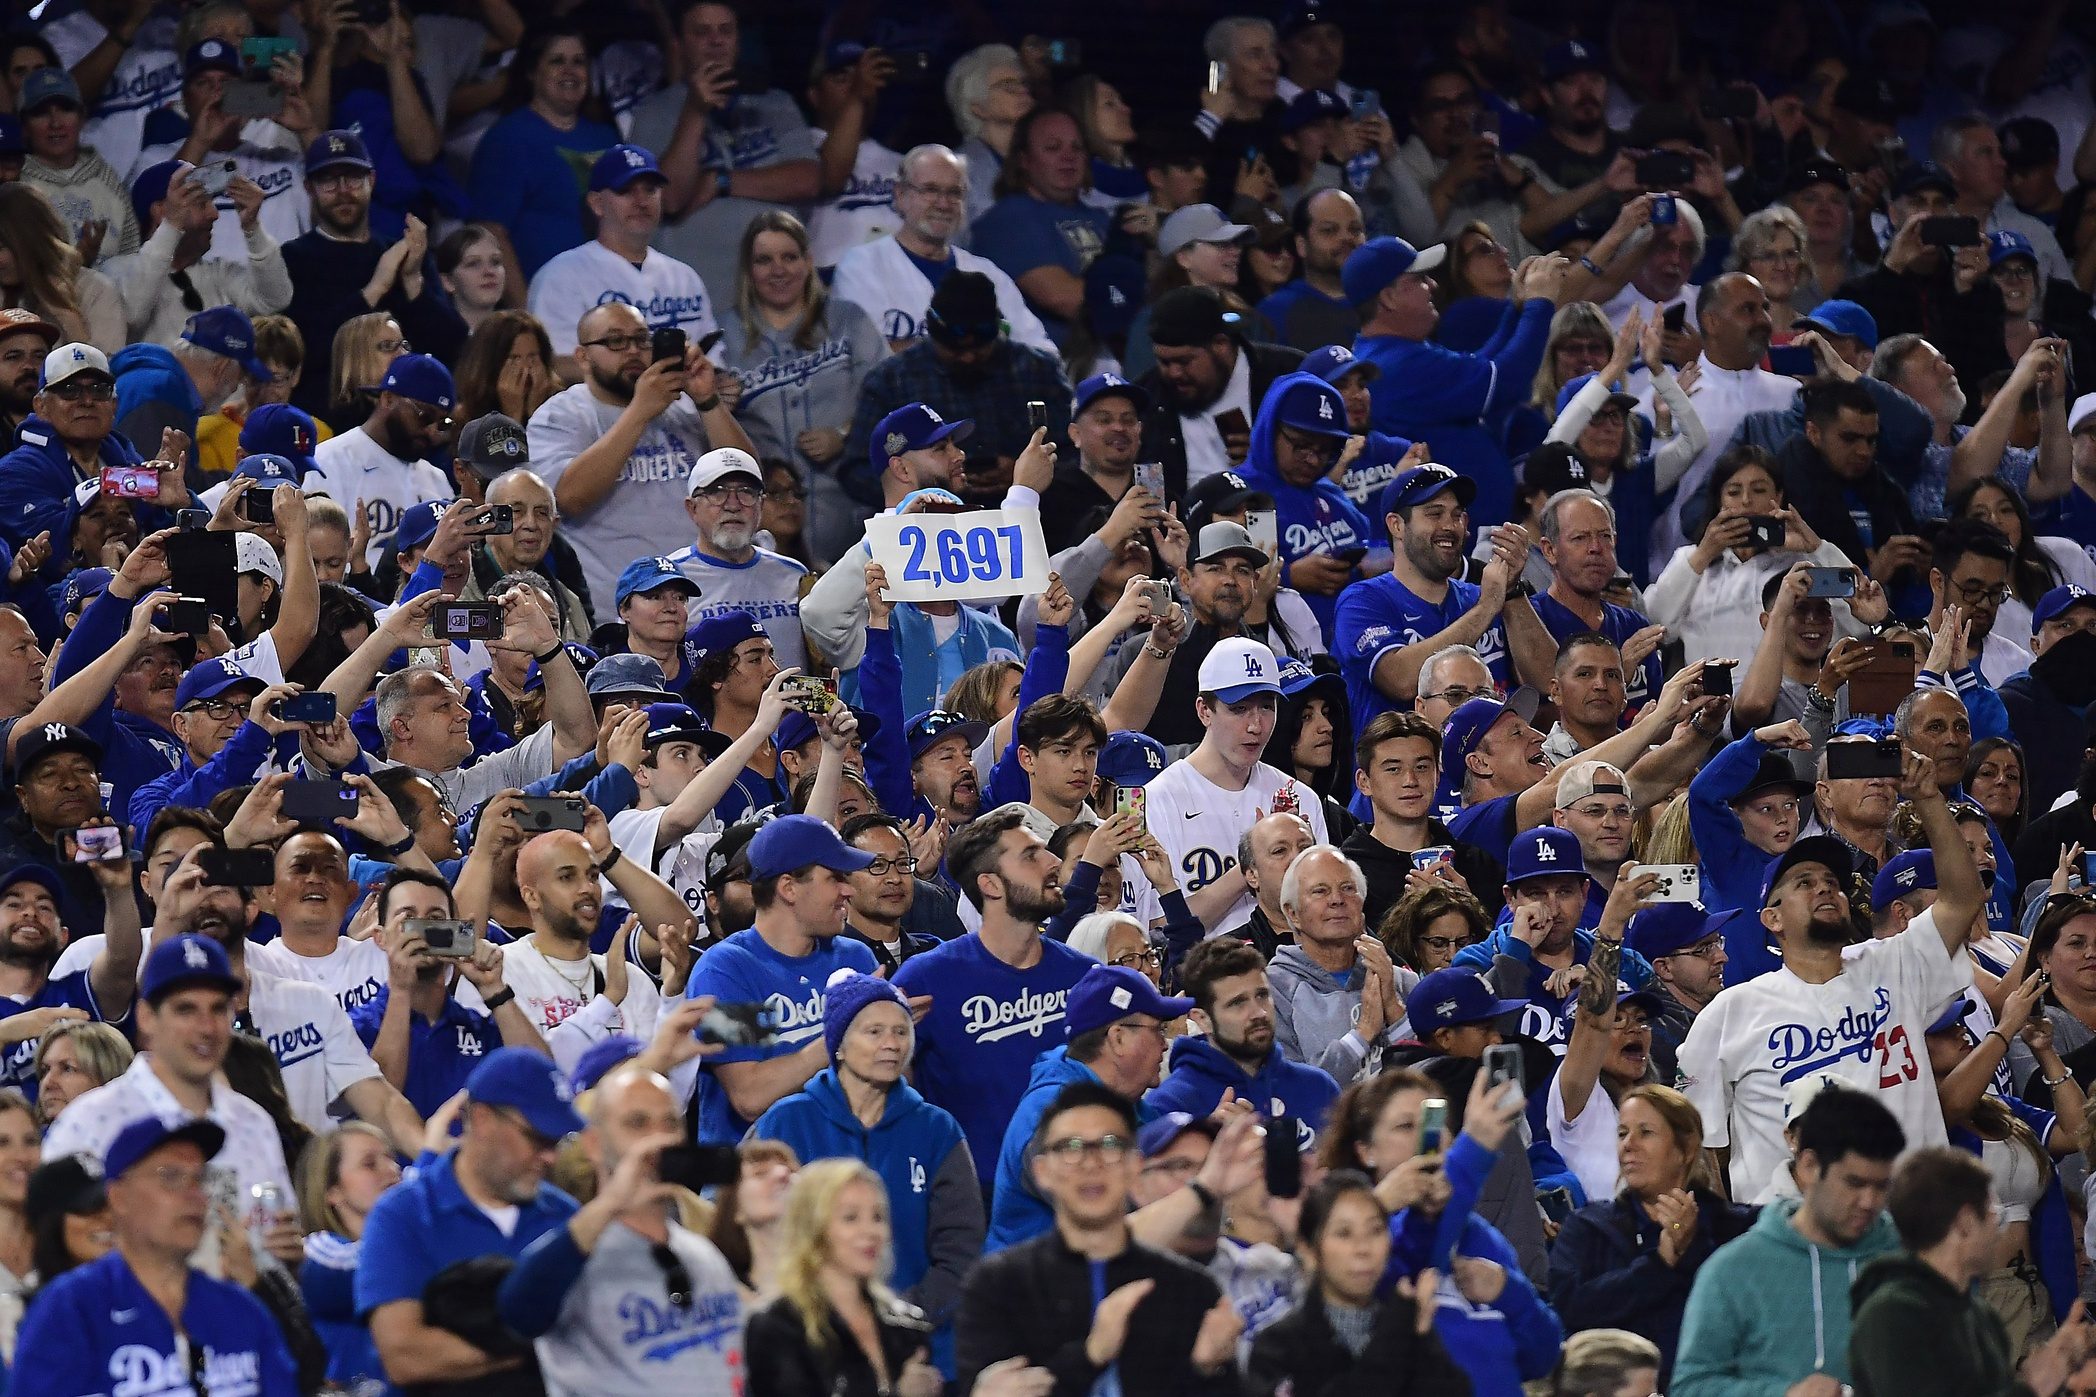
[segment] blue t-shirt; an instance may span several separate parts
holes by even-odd
[[[1442,632],[1479,602],[1479,586],[1452,578],[1443,601],[1437,605],[1421,599],[1393,574],[1386,574],[1347,586],[1337,600],[1330,632],[1333,653],[1338,657],[1347,688],[1351,715],[1358,729],[1383,712],[1403,707],[1379,690],[1373,680],[1374,667],[1383,656]],[[1494,618],[1475,644],[1496,682],[1504,688],[1511,680],[1508,645],[1502,620]]]
[[[409,1055],[404,1096],[426,1118],[465,1085],[466,1079],[483,1058],[504,1045],[492,1016],[468,1009],[448,995],[442,1013],[433,1024],[410,1010]],[[390,990],[382,988],[374,999],[359,1005],[349,1013],[350,1021],[367,1049],[374,1045],[388,1004]]]
[[[528,106],[511,111],[488,130],[475,151],[467,189],[475,216],[497,222],[508,230],[526,278],[555,256],[586,241],[584,230],[584,193],[590,169],[599,155],[622,139],[614,127],[582,118],[572,130],[561,131]]]
[[[912,265],[923,275],[935,290],[956,267],[958,259],[950,256],[940,261],[933,261],[920,257],[898,243],[898,246]]]
[[[48,980],[39,992],[26,1001],[0,996],[0,1019],[46,1007],[70,1007],[85,1010],[94,1020],[107,1021],[91,988],[91,970],[82,970],[61,978]],[[0,1050],[0,1086],[14,1087],[34,1101],[39,1090],[33,1062],[40,1039],[31,1037]],[[131,1037],[130,1007],[127,1003],[121,1019],[114,1022],[127,1038]]]
[[[893,979],[907,996],[932,995],[934,1004],[918,1028],[913,1082],[926,1099],[950,1112],[961,1124],[985,1189],[993,1181],[1007,1125],[1028,1084],[1032,1063],[1044,1050],[1062,1044],[1067,993],[1095,961],[1059,942],[1043,939],[1041,959],[1030,969],[1017,970],[993,956],[973,933],[907,960]]]
[[[2032,528],[2037,533],[2068,538],[2096,556],[2096,500],[2076,485],[2057,501],[2045,506],[2032,508]]]
[[[1060,204],[1046,202],[1025,194],[1003,196],[974,222],[971,250],[993,262],[1015,280],[1042,266],[1056,266],[1080,277],[1099,254],[1110,229],[1108,211],[1080,203]],[[1058,347],[1063,345],[1071,327],[1069,321],[1029,301]]]
[[[1545,627],[1560,645],[1570,637],[1593,629],[1580,617],[1546,593],[1539,593],[1531,599],[1533,608]],[[1650,698],[1656,697],[1665,680],[1657,650],[1634,670],[1626,671],[1626,718]],[[1621,649],[1634,634],[1652,624],[1649,619],[1632,610],[1604,602],[1604,617],[1599,630]],[[1743,656],[1722,658],[1752,659]]]
[[[356,1314],[367,1319],[375,1308],[403,1299],[420,1299],[432,1278],[458,1262],[490,1255],[516,1258],[541,1235],[563,1225],[578,1210],[574,1199],[557,1188],[543,1182],[532,1200],[519,1206],[514,1228],[507,1235],[464,1192],[455,1175],[455,1150],[420,1168],[379,1198],[369,1217],[361,1243],[354,1290]]]
[[[850,968],[872,976],[879,971],[871,951],[862,943],[843,935],[820,942],[810,955],[790,958],[772,948],[754,927],[734,934],[700,957],[686,990],[689,999],[709,994],[724,1002],[763,1004],[778,1016],[778,1040],[772,1047],[731,1047],[709,1058],[699,1080],[699,1142],[731,1146],[740,1141],[752,1123],[736,1113],[727,1092],[710,1068],[725,1063],[758,1062],[793,1053],[822,1035],[826,983],[838,969]]]
[[[1452,837],[1457,841],[1475,846],[1490,854],[1503,866],[1506,862],[1514,835],[1518,796],[1508,795],[1493,798],[1478,804],[1466,807],[1448,824]]]

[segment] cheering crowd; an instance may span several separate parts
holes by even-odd
[[[2040,0],[1994,15],[1917,0],[1775,0],[1769,5],[970,0],[56,0],[6,9],[0,65],[0,1394],[1232,1397],[2096,1397],[2096,690],[2096,159],[2096,11]]]

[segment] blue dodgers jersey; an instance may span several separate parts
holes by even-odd
[[[1538,593],[1531,602],[1539,619],[1558,644],[1591,629],[1584,620],[1546,593]],[[1626,671],[1626,718],[1650,699],[1656,697],[1664,681],[1659,655],[1656,651],[1635,669]],[[1604,616],[1599,631],[1610,639],[1620,651],[1632,636],[1653,623],[1639,613],[1611,603],[1604,603]]]
[[[1378,714],[1402,707],[1373,683],[1374,664],[1386,653],[1417,643],[1446,629],[1478,603],[1481,589],[1475,584],[1451,579],[1445,599],[1437,605],[1426,602],[1408,589],[1393,573],[1350,584],[1340,595],[1333,622],[1333,651],[1339,659],[1357,732]],[[1508,645],[1502,621],[1495,619],[1474,645],[1502,689],[1512,680]]]
[[[909,996],[932,995],[933,1005],[918,1029],[913,1083],[927,1100],[951,1113],[960,1124],[985,1187],[993,1180],[1008,1123],[1027,1086],[1033,1062],[1041,1053],[1063,1044],[1067,993],[1095,962],[1062,943],[1043,939],[1041,960],[1028,970],[1016,970],[990,953],[972,933],[907,960],[894,976],[896,986]]]
[[[775,1014],[779,1040],[770,1048],[732,1047],[707,1058],[699,1080],[699,1142],[732,1146],[740,1141],[752,1123],[736,1114],[727,1092],[711,1069],[723,1063],[758,1062],[795,1052],[822,1036],[826,983],[837,970],[847,968],[871,975],[879,973],[873,954],[863,943],[841,935],[821,943],[808,957],[781,956],[752,928],[733,935],[701,955],[687,988],[687,999],[709,994],[722,1002],[761,1003]]]
[[[36,995],[25,1001],[0,996],[0,1019],[46,1007],[71,1007],[83,1010],[94,1020],[104,1020],[90,985],[91,970],[84,970],[47,982]],[[20,1090],[33,1102],[37,1097],[38,1087],[34,1064],[39,1038],[32,1036],[0,1050],[0,1085]],[[115,1024],[127,1038],[131,1037],[129,1006],[125,1006],[125,1018]]]

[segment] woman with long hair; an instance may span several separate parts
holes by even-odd
[[[1531,384],[1529,400],[1508,417],[1507,448],[1510,457],[1519,458],[1544,441],[1556,417],[1562,388],[1574,379],[1600,371],[1609,363],[1617,334],[1599,305],[1590,301],[1575,301],[1560,306],[1553,314],[1543,355]]]
[[[1827,297],[1814,280],[1812,269],[1806,258],[1807,231],[1798,213],[1782,203],[1774,203],[1749,215],[1739,226],[1726,260],[1726,270],[1749,272],[1761,285],[1768,296],[1774,343],[1786,343],[1793,337],[1792,324]]]
[[[1671,1367],[1692,1279],[1716,1248],[1749,1230],[1757,1210],[1727,1201],[1717,1192],[1703,1149],[1703,1125],[1694,1104],[1672,1087],[1647,1082],[1625,1092],[1618,1108],[1616,1151],[1619,1186],[1611,1195],[1595,1198],[1563,1223],[1550,1255],[1550,1299],[1569,1331],[1608,1326],[1632,1330],[1659,1345],[1663,1371]]]
[[[2096,563],[2075,539],[2037,533],[2026,501],[2021,494],[1990,477],[1974,481],[1947,497],[1946,516],[1955,519],[1972,519],[1993,525],[2008,538],[2015,552],[2009,579],[2010,595],[1997,606],[1994,632],[2020,641],[2033,634],[2032,610],[2045,593],[2058,585],[2074,584],[2096,592]]]
[[[440,282],[470,333],[505,305],[514,306],[520,302],[524,280],[509,267],[500,233],[488,224],[469,221],[455,229],[435,246],[434,259]]]
[[[298,1279],[313,1325],[328,1353],[327,1380],[352,1391],[368,1380],[384,1380],[384,1371],[366,1320],[357,1313],[353,1292],[359,1247],[366,1221],[380,1196],[400,1182],[402,1171],[383,1132],[365,1122],[351,1121],[313,1140],[298,1159],[295,1187],[306,1244]]]
[[[462,424],[493,412],[500,412],[525,425],[533,413],[559,389],[550,338],[542,324],[527,311],[500,308],[483,317],[468,336],[457,363],[456,382],[458,407],[455,416]]]
[[[1349,1167],[1327,1174],[1301,1200],[1296,1251],[1311,1285],[1293,1309],[1262,1329],[1254,1339],[1248,1365],[1251,1391],[1261,1397],[1285,1393],[1319,1394],[1323,1397],[1421,1397],[1468,1390],[1469,1385],[1435,1331],[1437,1277],[1429,1271],[1414,1281],[1400,1281],[1379,1301],[1378,1295],[1392,1249],[1389,1214],[1368,1175]]]
[[[1023,668],[1018,662],[1009,660],[991,660],[972,667],[960,676],[945,695],[943,707],[971,720],[994,725],[1016,709]]]
[[[1241,199],[1231,210],[1233,220],[1253,227],[1255,238],[1244,250],[1237,289],[1239,297],[1256,307],[1285,285],[1295,280],[1298,266],[1293,225],[1285,216],[1262,205]]]
[[[1375,933],[1395,962],[1408,967],[1423,976],[1451,965],[1457,952],[1484,939],[1490,929],[1484,907],[1474,895],[1436,879],[1409,890],[1388,909]]]
[[[579,163],[588,163],[622,139],[617,128],[584,113],[590,98],[591,43],[584,29],[571,18],[553,20],[525,34],[511,63],[506,112],[482,137],[474,153],[468,183],[469,205],[488,222],[505,230],[526,282],[550,258],[585,241],[582,180],[566,176]]]
[[[789,1191],[801,1165],[792,1148],[773,1140],[746,1140],[737,1148],[742,1161],[739,1180],[716,1191],[713,1225],[708,1235],[729,1262],[751,1305],[766,1303],[777,1295],[779,1268],[784,1246],[784,1220]]]
[[[84,266],[65,225],[48,200],[36,188],[20,182],[0,185],[0,307],[31,310],[60,328],[59,342],[85,342],[112,354],[129,342],[120,291],[105,275]]]
[[[1319,673],[1298,661],[1283,666],[1281,702],[1268,744],[1268,762],[1295,777],[1321,798],[1331,843],[1339,844],[1357,823],[1346,808],[1354,793],[1354,759],[1350,739],[1353,729],[1343,681],[1336,672]]]
[[[1513,268],[1508,254],[1485,221],[1471,221],[1457,232],[1433,283],[1434,299],[1442,313],[1433,335],[1437,342],[1468,353],[1489,340],[1507,313],[1513,282]]]
[[[762,546],[801,563],[815,573],[825,572],[829,560],[811,551],[806,534],[809,490],[802,482],[798,467],[793,462],[779,458],[767,458],[762,461],[764,494],[760,516],[760,532],[770,540]]]
[[[1143,202],[1150,196],[1143,170],[1130,156],[1136,140],[1132,110],[1114,85],[1089,71],[1071,79],[1060,95],[1059,103],[1076,118],[1089,157],[1094,200],[1107,207],[1126,202]]]
[[[807,528],[817,552],[834,557],[853,545],[861,533],[858,508],[845,492],[836,475],[860,389],[872,368],[891,355],[887,340],[860,306],[830,297],[816,271],[807,230],[792,213],[770,209],[751,220],[740,239],[733,307],[720,314],[722,363],[734,370],[743,387],[734,413],[763,459],[791,460],[810,495]]]
[[[750,1317],[746,1334],[750,1397],[805,1397],[816,1392],[838,1397],[937,1397],[944,1379],[927,1360],[928,1330],[919,1312],[903,1303],[884,1283],[891,1259],[887,1194],[879,1175],[859,1159],[833,1158],[807,1164],[795,1180],[787,1200],[784,1243],[778,1274],[779,1298]]]
[[[2013,850],[2022,835],[2028,816],[2028,787],[2025,777],[2025,754],[2021,744],[2008,737],[1987,737],[1974,742],[1968,756],[1964,782],[1966,791],[1993,822],[2005,844]]]
[[[411,352],[411,346],[396,320],[387,312],[368,312],[345,321],[338,329],[332,346],[328,408],[323,417],[335,432],[346,432],[362,425],[369,417],[376,401],[376,388],[394,357]]]
[[[1155,354],[1148,330],[1150,307],[1168,293],[1191,285],[1216,291],[1226,313],[1237,315],[1245,339],[1269,343],[1277,337],[1266,317],[1238,293],[1243,257],[1255,234],[1243,225],[1230,223],[1214,205],[1202,203],[1174,211],[1158,229],[1158,258],[1147,280],[1144,306],[1130,323],[1123,360],[1124,375],[1137,378],[1155,368]]]

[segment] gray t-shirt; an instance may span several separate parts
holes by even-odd
[[[607,1227],[564,1300],[557,1323],[534,1343],[549,1397],[656,1397],[668,1393],[709,1394],[739,1392],[747,1376],[743,1355],[744,1312],[739,1287],[728,1263],[711,1241],[671,1221],[667,1244],[690,1277],[689,1305],[672,1304],[664,1271],[651,1253],[651,1242],[619,1221]]]
[[[644,431],[610,491],[595,507],[565,516],[560,527],[579,557],[593,598],[607,610],[620,572],[636,558],[669,553],[687,544],[692,534],[684,505],[687,478],[695,461],[712,446],[699,412],[687,395],[678,399]],[[624,409],[622,404],[600,402],[586,384],[576,384],[545,401],[528,422],[529,468],[554,488],[574,458],[613,429]]]

